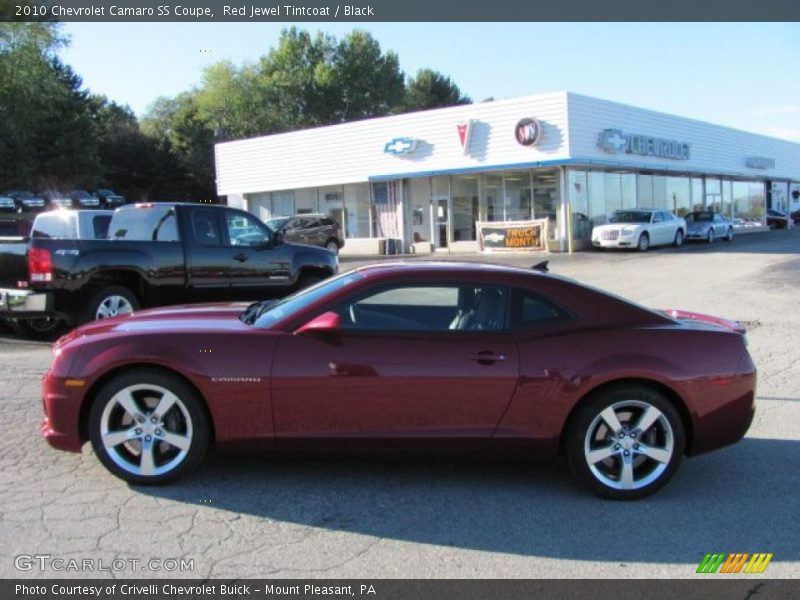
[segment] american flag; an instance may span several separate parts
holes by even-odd
[[[374,208],[375,230],[377,237],[382,237],[395,239],[400,237],[399,230],[398,203],[398,190],[399,182],[383,182],[373,184],[373,196]]]

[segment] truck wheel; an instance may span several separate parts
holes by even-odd
[[[311,286],[325,279],[320,275],[316,273],[302,273],[298,280],[297,289],[303,289]]]
[[[140,307],[139,301],[133,293],[125,287],[119,286],[113,286],[102,289],[93,296],[81,321],[83,323],[96,320],[115,317],[132,313]]]
[[[41,340],[53,340],[62,332],[63,324],[61,320],[51,317],[46,317],[37,319],[28,319],[19,321],[20,328],[25,336],[32,339]]]

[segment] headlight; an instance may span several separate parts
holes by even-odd
[[[620,231],[620,235],[626,237],[630,236],[635,232],[636,228],[629,227],[625,227]]]

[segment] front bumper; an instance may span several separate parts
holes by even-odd
[[[14,317],[36,317],[53,312],[53,299],[51,294],[47,293],[38,293],[31,291],[12,289],[0,289],[0,315]]]
[[[48,373],[43,380],[43,405],[45,417],[41,425],[41,432],[46,441],[56,449],[73,452],[80,452],[83,441],[81,437],[79,419],[83,388],[70,387],[66,385],[66,380]]]
[[[591,241],[593,246],[604,248],[628,248],[635,247],[637,238],[635,236],[625,237],[620,237],[616,239],[611,239],[593,238]]]

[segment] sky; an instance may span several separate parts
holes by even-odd
[[[379,41],[382,49],[397,52],[402,70],[409,76],[425,66],[449,76],[472,100],[499,99],[566,90],[800,142],[800,23],[438,23],[304,23],[299,28],[330,33],[340,38],[354,28],[366,29]],[[72,41],[61,57],[76,70],[90,90],[130,106],[140,117],[157,97],[175,95],[201,84],[203,67],[224,59],[237,64],[255,61],[276,45],[280,31],[292,23],[66,23],[64,29]]]

